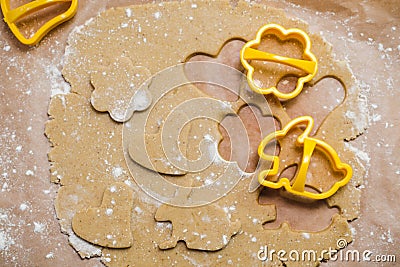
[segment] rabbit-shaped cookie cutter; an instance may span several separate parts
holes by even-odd
[[[282,130],[276,131],[271,133],[263,139],[258,148],[258,153],[261,158],[272,162],[272,169],[264,170],[259,173],[258,180],[261,185],[271,188],[276,189],[283,187],[289,192],[295,195],[313,199],[325,199],[336,193],[338,189],[342,187],[348,183],[352,176],[352,170],[351,166],[345,163],[342,163],[338,155],[334,149],[324,141],[315,138],[309,137],[309,135],[314,125],[314,120],[309,116],[301,116],[289,122]],[[268,143],[274,139],[278,140],[286,136],[290,130],[299,125],[303,125],[306,124],[306,128],[302,134],[297,137],[295,145],[303,147],[303,153],[301,162],[297,174],[294,178],[292,183],[288,178],[278,178],[280,179],[276,182],[266,180],[271,176],[277,175],[279,167],[280,160],[279,156],[265,155],[264,150]],[[314,193],[305,190],[307,173],[312,155],[316,148],[325,154],[329,160],[334,170],[344,174],[344,178],[337,182],[326,192]]]

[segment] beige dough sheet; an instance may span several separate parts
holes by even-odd
[[[391,224],[399,209],[390,207],[398,195],[396,180],[395,135],[390,141],[382,136],[384,131],[394,131],[396,123],[393,110],[385,122],[378,111],[385,113],[395,107],[384,94],[399,79],[388,72],[399,54],[396,46],[390,49],[371,38],[363,39],[362,22],[356,38],[344,19],[333,26],[323,19],[336,16],[346,18],[347,13],[332,3],[326,3],[326,10],[335,10],[332,15],[324,10],[312,12],[317,5],[277,4],[215,1],[173,2],[127,6],[125,0],[112,5],[123,7],[108,9],[73,30],[66,41],[56,40],[57,30],[37,47],[27,50],[4,43],[6,88],[12,87],[17,68],[14,61],[20,61],[24,52],[30,59],[43,53],[56,53],[59,59],[67,42],[61,73],[49,57],[42,57],[41,64],[52,84],[47,90],[45,80],[37,81],[37,86],[51,95],[48,112],[50,118],[44,127],[46,108],[29,102],[34,97],[47,99],[32,89],[22,91],[16,102],[28,99],[28,107],[42,112],[38,121],[42,126],[34,124],[35,111],[24,130],[27,134],[23,142],[8,124],[17,117],[30,115],[19,112],[4,120],[4,168],[0,214],[0,261],[6,266],[31,262],[43,266],[65,265],[74,262],[80,266],[97,266],[99,258],[106,266],[212,265],[260,265],[315,266],[320,264],[319,259],[302,262],[281,261],[275,256],[264,263],[257,258],[258,251],[265,245],[270,249],[290,251],[341,249],[371,250],[373,255],[397,253],[399,226]],[[177,63],[206,61],[224,63],[242,72],[238,51],[245,42],[253,39],[259,27],[268,22],[278,23],[287,28],[298,27],[309,33],[312,41],[312,51],[318,59],[319,72],[296,99],[281,102],[274,97],[252,96],[252,92],[239,88],[236,97],[213,86],[195,85],[181,86],[160,97],[157,90],[162,87],[154,76],[146,86],[139,86],[144,80]],[[262,137],[300,115],[312,115],[316,121],[314,136],[322,139],[334,147],[342,160],[353,166],[353,179],[327,201],[304,202],[289,198],[283,192],[260,187],[254,178],[260,170],[270,168],[268,162],[257,163],[256,148]],[[208,177],[224,177],[224,173],[238,181],[232,191],[210,204],[193,207],[171,206],[147,195],[137,183],[137,177],[151,185],[145,178],[157,175],[174,184],[186,187],[208,185]],[[324,191],[340,178],[330,170],[330,166],[318,152],[307,183],[312,187]],[[176,114],[182,121],[191,116],[192,108],[181,103],[194,99],[192,106],[208,103],[219,104],[220,108],[198,108],[217,120],[197,119],[184,126],[168,123],[168,113],[175,107],[183,107],[185,112]],[[262,70],[257,78],[263,84],[277,83],[279,89],[286,90],[295,83],[293,78],[285,75],[290,69],[281,67],[271,75],[261,75],[271,71],[271,64],[256,66]],[[292,40],[283,43],[269,35],[261,49],[294,57],[301,56],[302,46]],[[369,57],[383,64],[375,77],[385,77],[385,83],[364,73],[355,42],[373,52]],[[291,166],[299,162],[300,156],[290,139],[280,144],[281,156],[288,160],[281,166],[280,174],[294,175]],[[164,188],[168,196],[174,195],[171,201],[197,201],[204,192],[196,189],[182,190],[176,195]],[[178,161],[167,162],[176,154],[161,149],[160,145],[163,141],[189,159],[183,163]],[[206,142],[216,156],[205,169],[200,167]],[[392,151],[394,155],[387,162],[376,158],[372,151]],[[30,132],[41,132],[49,138],[51,148],[44,137],[39,137],[40,142],[26,141]],[[78,17],[65,27],[77,26],[94,15],[85,10],[85,17]],[[176,144],[161,133],[178,131],[179,126],[182,131]],[[398,20],[394,19],[387,31],[394,36],[387,44],[395,43]],[[9,180],[18,173],[30,180],[29,191],[15,187],[25,188],[28,183],[18,179]],[[238,118],[249,132],[237,134]],[[2,108],[11,113],[15,109],[6,101]],[[13,59],[6,53],[17,49],[19,56]],[[36,149],[29,150],[18,144],[35,144]],[[388,167],[381,174],[376,171],[386,162]],[[8,89],[1,93],[9,100],[11,95]],[[23,257],[21,249],[33,246]],[[247,134],[250,140],[246,148],[243,139]],[[134,126],[145,119],[145,127]],[[388,189],[390,193],[381,194],[382,187]],[[146,134],[138,135],[137,129],[145,130]],[[344,264],[329,261],[321,264]],[[379,88],[378,92],[371,90],[373,85]],[[40,173],[40,184],[34,182]],[[42,47],[54,48],[41,52]],[[377,125],[382,125],[382,131],[377,131]],[[42,256],[33,258],[39,250]],[[18,157],[25,159],[16,164]],[[397,94],[394,89],[387,94]],[[375,240],[373,245],[365,240]]]

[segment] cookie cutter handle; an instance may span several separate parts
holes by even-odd
[[[299,170],[295,180],[292,186],[293,191],[303,192],[305,191],[305,187],[309,165],[311,160],[311,157],[316,146],[316,142],[312,139],[306,139],[304,140],[303,154]]]
[[[283,64],[300,69],[304,71],[308,74],[311,74],[315,72],[316,66],[316,62],[308,60],[304,60],[286,57],[262,51],[248,47],[246,47],[243,52],[243,56],[245,60],[256,60],[269,61]]]

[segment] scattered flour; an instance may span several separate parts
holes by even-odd
[[[53,252],[49,252],[45,257],[47,259],[54,259],[54,253]]]
[[[21,211],[25,211],[29,206],[25,203],[22,203],[19,208]]]
[[[385,232],[384,234],[386,237],[388,243],[393,243],[393,239],[391,234],[391,230],[389,229],[386,234]]]
[[[128,9],[125,9],[125,13],[128,18],[132,16],[132,10],[130,8],[126,8]]]
[[[46,226],[47,225],[42,223],[36,222],[34,222],[34,233],[43,233],[44,229],[45,231]]]
[[[226,245],[228,244],[228,240],[229,241],[227,236],[225,235],[222,236],[223,240],[223,244]]]
[[[123,174],[123,169],[121,167],[117,166],[118,167],[114,167],[112,171],[112,173],[115,179],[116,178],[117,178]]]
[[[371,118],[372,122],[377,122],[381,120],[382,116],[379,114],[373,114]]]
[[[49,79],[51,86],[51,96],[54,96],[60,94],[68,94],[71,90],[70,84],[66,82],[62,76],[61,72],[55,65],[49,64],[45,69],[46,74],[48,79]]]
[[[2,230],[0,230],[0,251],[3,251],[8,250],[11,245],[15,244],[14,240],[4,231]]]
[[[348,142],[346,142],[345,145],[346,148],[355,153],[358,158],[363,161],[367,164],[369,164],[370,160],[370,157],[366,152],[359,149],[353,146]]]
[[[97,256],[101,256],[102,252],[100,248],[85,241],[76,236],[74,233],[70,233],[69,240],[69,242],[74,249],[78,252],[81,258],[88,258]]]
[[[139,207],[138,206],[134,208],[135,212],[138,212],[136,213],[140,214],[144,211]]]
[[[305,232],[303,234],[302,232],[302,236],[306,239],[309,239],[310,238],[310,234]]]
[[[31,170],[27,170],[25,174],[28,176],[33,176],[34,174],[35,173]]]
[[[12,222],[11,222],[9,217],[6,213],[6,212],[0,209],[0,227],[1,225],[0,232],[0,254],[6,253],[6,251],[8,251],[11,246],[15,244],[15,242],[11,235],[12,231],[11,226],[13,226]]]
[[[107,216],[111,216],[113,213],[113,209],[108,208],[107,210],[106,208],[106,214]]]
[[[162,13],[158,11],[159,12],[155,12],[154,15],[155,19],[157,19],[161,18],[162,14]]]
[[[138,111],[142,111],[148,108],[152,102],[150,93],[146,90],[139,89],[135,94],[133,98],[133,102],[132,105],[134,110]]]

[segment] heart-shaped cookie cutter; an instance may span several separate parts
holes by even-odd
[[[260,28],[255,39],[246,43],[241,50],[240,55],[240,59],[242,64],[247,71],[247,78],[250,88],[254,91],[261,94],[273,94],[282,99],[290,99],[296,97],[301,91],[305,83],[311,80],[315,75],[317,71],[317,60],[313,53],[311,53],[311,42],[309,36],[303,31],[296,28],[286,29],[279,25],[275,24],[267,24]],[[267,61],[284,64],[302,70],[308,74],[305,76],[299,77],[295,89],[288,93],[282,93],[274,86],[267,88],[263,88],[258,86],[253,79],[254,67],[250,65],[249,60],[256,60]],[[303,45],[304,52],[302,56],[304,59],[298,59],[286,57],[262,51],[256,49],[259,45],[263,36],[268,34],[275,35],[281,40],[296,39]]]
[[[291,121],[281,130],[273,132],[263,139],[258,148],[259,157],[265,160],[272,161],[272,169],[264,170],[259,173],[258,180],[261,185],[271,188],[276,189],[283,187],[290,193],[300,196],[313,199],[324,199],[329,197],[336,193],[337,190],[348,183],[352,176],[352,170],[351,166],[345,163],[342,163],[336,151],[329,145],[323,141],[315,138],[309,137],[309,135],[314,125],[314,121],[312,117],[308,116],[301,116]],[[298,169],[297,175],[294,177],[292,185],[288,178],[281,178],[276,182],[268,181],[267,178],[278,174],[279,164],[280,160],[279,156],[265,155],[264,150],[268,143],[274,139],[278,141],[280,139],[286,136],[290,130],[299,125],[303,125],[306,124],[306,128],[302,134],[297,137],[296,142],[296,146],[303,146],[303,153],[301,163]],[[344,178],[336,183],[326,192],[314,193],[305,190],[307,173],[311,158],[312,155],[315,149],[318,149],[326,155],[335,171],[341,172],[344,174]]]
[[[35,0],[14,9],[10,8],[10,0],[0,0],[1,7],[4,17],[4,21],[6,22],[13,33],[20,42],[27,45],[34,45],[38,43],[48,32],[60,24],[72,18],[76,13],[78,5],[78,0]],[[19,20],[37,11],[53,5],[58,3],[62,3],[64,2],[71,2],[71,4],[67,11],[55,17],[48,21],[42,26],[41,26],[33,36],[27,39],[20,31],[16,24]]]

